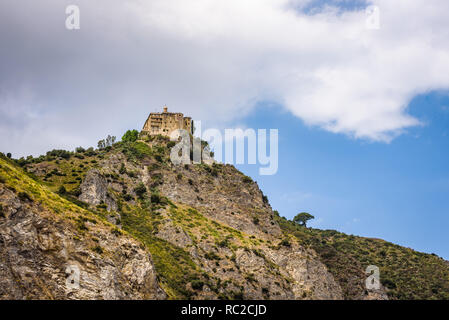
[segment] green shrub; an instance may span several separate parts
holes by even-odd
[[[131,178],[135,178],[137,176],[135,172],[133,171],[127,171],[127,175]]]
[[[159,204],[161,202],[161,198],[159,194],[155,193],[154,193],[152,194],[151,195],[151,202],[157,204]]]
[[[77,228],[81,231],[87,231],[88,229],[89,228],[85,225],[85,221],[81,219],[79,219],[75,222],[77,223]]]
[[[58,158],[68,159],[71,157],[72,153],[68,151],[64,150],[59,150],[55,149],[51,151],[48,151],[46,154],[46,156],[49,158]]]
[[[96,206],[98,207],[96,208],[101,209],[107,209],[107,205],[104,203],[102,203]]]
[[[216,253],[211,251],[212,252],[208,252],[205,254],[205,258],[209,260],[219,260],[221,259]]]
[[[33,201],[31,197],[28,193],[24,192],[19,192],[18,196],[20,200],[25,201],[31,201],[31,202]]]
[[[137,141],[139,134],[140,133],[136,130],[129,130],[123,135],[122,140],[122,142],[133,142]]]
[[[152,151],[150,147],[146,143],[138,141],[134,142],[130,142],[122,145],[122,152],[127,156],[128,160],[136,161],[142,159],[151,155]]]
[[[262,199],[263,203],[268,204],[268,197],[266,195],[262,195]]]
[[[97,155],[97,154],[94,149],[95,148],[91,147],[87,149],[85,153],[85,155],[89,157]]]
[[[204,286],[204,282],[202,280],[194,279],[196,280],[192,280],[191,283],[192,289],[197,290],[202,290],[203,286]]]
[[[269,291],[268,288],[263,287],[262,289],[262,293],[264,296],[268,296],[269,295]]]
[[[162,184],[163,182],[163,178],[162,174],[158,173],[157,174],[153,174],[151,177],[152,181],[152,187],[155,187]]]
[[[92,248],[93,251],[99,254],[102,254],[104,252],[102,248],[100,247],[102,246],[94,246],[96,247]]]
[[[167,147],[170,148],[174,147],[176,144],[176,142],[174,141],[170,141],[167,143]]]
[[[67,193],[67,192],[66,188],[62,185],[61,185],[58,190],[58,194],[63,195]]]
[[[256,283],[258,282],[254,275],[255,274],[247,274],[245,277],[245,278],[248,282],[252,282]]]
[[[288,247],[292,246],[291,245],[290,241],[287,239],[283,239],[280,243],[280,245]]]
[[[250,183],[254,181],[249,177],[248,176],[244,176],[242,179],[242,182],[246,183]]]
[[[146,186],[142,183],[140,183],[136,188],[135,186],[134,191],[139,198],[143,198],[143,197],[147,191],[147,190]]]
[[[228,239],[224,239],[224,240],[218,242],[217,244],[218,246],[223,248],[224,247],[229,247],[229,243]]]
[[[242,292],[234,292],[233,295],[233,299],[236,300],[243,300],[244,298],[244,293]]]
[[[392,280],[388,279],[381,279],[381,281],[382,285],[391,290],[392,289],[396,289],[396,285]]]
[[[117,237],[121,236],[122,235],[122,231],[119,229],[115,228],[111,230],[111,233]]]

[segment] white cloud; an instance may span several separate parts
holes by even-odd
[[[365,11],[344,11],[328,8],[322,12],[307,15],[292,8],[301,8],[313,2],[306,0],[236,0],[218,1],[198,0],[194,2],[180,0],[78,1],[81,12],[81,31],[69,31],[64,28],[65,7],[70,1],[49,1],[3,0],[0,6],[0,37],[2,44],[0,55],[0,116],[11,118],[11,104],[2,101],[16,101],[15,108],[36,117],[18,117],[23,122],[19,127],[14,120],[2,126],[1,150],[22,153],[28,147],[45,151],[48,145],[72,146],[109,133],[119,133],[128,127],[141,125],[147,113],[165,104],[203,120],[218,119],[222,122],[238,121],[259,101],[268,100],[277,102],[307,123],[334,132],[377,141],[388,141],[420,121],[407,114],[406,106],[416,94],[449,87],[449,2],[442,0],[375,0],[370,2],[380,7],[381,30],[365,29]],[[22,132],[29,134],[26,142],[18,138]],[[50,116],[51,124],[35,125],[40,121],[46,121]],[[22,104],[24,87],[29,94]]]

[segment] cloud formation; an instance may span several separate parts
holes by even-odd
[[[446,16],[449,9],[449,2],[442,0],[376,0],[369,2],[380,7],[380,30],[366,29],[366,12],[358,6],[353,10],[343,10],[334,6],[339,0],[314,8],[316,2],[308,0],[233,0],[221,1],[199,0],[193,2],[180,0],[119,0],[75,1],[81,12],[81,29],[73,32],[65,29],[65,8],[74,1],[29,0],[3,0],[0,4],[0,136],[0,149],[21,155],[27,151],[37,154],[50,148],[92,144],[94,140],[110,133],[119,135],[127,128],[138,127],[149,112],[158,109],[164,104],[202,120],[213,120],[218,124],[236,122],[261,101],[276,102],[308,124],[353,137],[378,141],[389,141],[408,128],[419,124],[419,120],[407,115],[406,106],[415,95],[433,90],[447,90],[449,86],[449,21]]]

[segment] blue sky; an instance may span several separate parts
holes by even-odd
[[[410,129],[389,143],[357,140],[344,135],[333,134],[316,127],[307,126],[274,104],[263,103],[245,119],[244,124],[250,128],[279,128],[279,169],[277,174],[272,176],[259,176],[258,165],[241,165],[237,167],[255,179],[268,197],[273,208],[289,219],[301,211],[311,212],[317,218],[309,225],[323,229],[335,229],[346,233],[383,239],[424,252],[433,253],[449,259],[449,233],[449,130],[449,98],[447,94],[435,92],[415,97],[407,110],[424,124]]]
[[[322,10],[326,6],[333,6],[338,8],[343,11],[348,11],[361,9],[362,11],[370,1],[360,0],[315,0],[311,1],[299,9],[309,14],[314,14],[312,13]]]

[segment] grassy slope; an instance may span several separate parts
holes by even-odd
[[[154,213],[137,207],[128,207],[122,211],[122,220],[123,228],[136,238],[142,241],[147,247],[151,253],[160,279],[160,283],[167,293],[169,297],[173,299],[190,297],[194,293],[186,287],[189,282],[201,280],[202,276],[201,271],[191,259],[188,253],[184,250],[154,236],[155,228],[156,230],[158,220]]]
[[[426,254],[379,239],[373,239],[349,235],[332,230],[309,229],[297,225],[280,217],[278,220],[284,232],[294,236],[304,245],[312,248],[320,255],[322,262],[326,264],[329,270],[342,287],[347,299],[355,298],[364,289],[362,285],[365,278],[364,270],[369,265],[379,266],[381,283],[388,289],[388,294],[391,299],[449,299],[449,267],[447,261],[432,254]]]
[[[29,202],[32,206],[38,206],[42,216],[46,219],[53,219],[57,221],[64,221],[72,225],[76,235],[74,237],[75,240],[83,240],[94,251],[101,249],[97,244],[98,240],[95,233],[98,227],[104,232],[110,232],[117,236],[123,235],[123,231],[119,230],[116,226],[108,222],[103,216],[91,211],[85,209],[53,192],[45,185],[38,181],[36,177],[26,172],[14,162],[6,158],[0,154],[0,183],[13,192],[23,201]],[[85,225],[88,222],[96,226],[92,230]],[[2,210],[4,204],[0,203],[0,217],[4,217]]]
[[[192,297],[196,293],[191,283],[199,283],[206,284],[220,297],[226,299],[233,298],[236,293],[227,296],[219,293],[220,287],[226,286],[226,283],[222,283],[217,277],[204,271],[201,266],[196,264],[185,250],[155,236],[158,231],[162,218],[158,210],[162,208],[167,209],[170,219],[192,239],[192,246],[197,248],[196,243],[201,239],[207,238],[214,242],[216,246],[226,246],[235,252],[239,247],[248,250],[254,250],[261,240],[249,236],[237,230],[221,224],[207,218],[193,208],[169,202],[167,204],[146,206],[144,198],[137,206],[122,205],[121,212],[123,228],[131,234],[145,243],[152,255],[162,286],[172,299],[183,299]],[[214,255],[208,259],[221,259],[221,257]]]
[[[55,193],[51,191],[48,187],[37,181],[35,177],[25,172],[13,162],[5,158],[0,155],[0,183],[2,183],[8,188],[17,193],[19,197],[38,203],[48,209],[57,214],[70,219],[78,215],[86,217],[93,220],[98,220],[94,214],[61,197]]]

